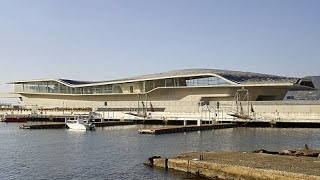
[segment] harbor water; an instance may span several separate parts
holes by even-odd
[[[138,133],[138,129],[144,128],[144,126],[139,125],[99,128],[95,131],[73,131],[64,129],[44,130],[22,130],[17,127],[22,124],[6,123],[0,123],[0,151],[1,155],[0,172],[0,179],[73,179],[80,180],[95,179],[201,179],[201,178],[185,173],[173,171],[167,171],[160,169],[154,169],[143,165],[144,160],[153,155],[159,155],[165,157],[173,157],[182,152],[197,151],[251,151],[262,148],[270,150],[278,150],[290,148],[298,148],[303,147],[306,143],[311,148],[316,148],[320,149],[320,129],[264,128],[244,128],[222,129],[209,131],[154,135],[143,135]]]

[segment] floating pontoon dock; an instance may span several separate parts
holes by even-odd
[[[64,123],[47,123],[43,124],[24,124],[18,127],[21,129],[62,129],[66,128],[66,124]],[[94,123],[96,127],[100,127],[115,126],[133,125],[135,123],[131,121],[109,121],[107,122],[96,122]]]
[[[206,125],[196,126],[198,125],[186,126],[168,126],[161,128],[143,129],[139,130],[139,133],[142,134],[159,134],[176,133],[183,132],[200,131],[216,129],[219,129],[232,128],[237,126],[237,124],[232,123],[228,123],[226,124],[222,124]]]

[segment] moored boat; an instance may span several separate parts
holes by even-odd
[[[69,129],[76,130],[93,130],[95,129],[95,125],[92,122],[91,123],[89,118],[84,116],[79,115],[77,116],[72,117],[68,119],[67,118],[66,125],[67,125]]]

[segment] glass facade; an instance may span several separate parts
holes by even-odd
[[[23,93],[45,93],[68,94],[96,94],[129,93],[140,93],[147,92],[159,87],[182,87],[207,86],[228,85],[229,83],[220,78],[211,76],[197,76],[193,77],[189,77],[173,78],[154,80],[118,84],[106,85],[93,86],[79,87],[70,87],[58,82],[54,81],[42,81],[32,82],[14,83],[14,92]]]
[[[229,83],[220,78],[216,77],[209,76],[207,77],[192,77],[186,80],[187,87],[188,86],[206,86],[221,85],[225,85],[229,84]]]

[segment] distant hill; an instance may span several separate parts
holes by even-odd
[[[309,79],[311,79],[313,83],[313,84],[317,90],[313,91],[289,91],[284,99],[287,100],[287,99],[298,100],[320,100],[320,76],[309,76],[304,78]]]

